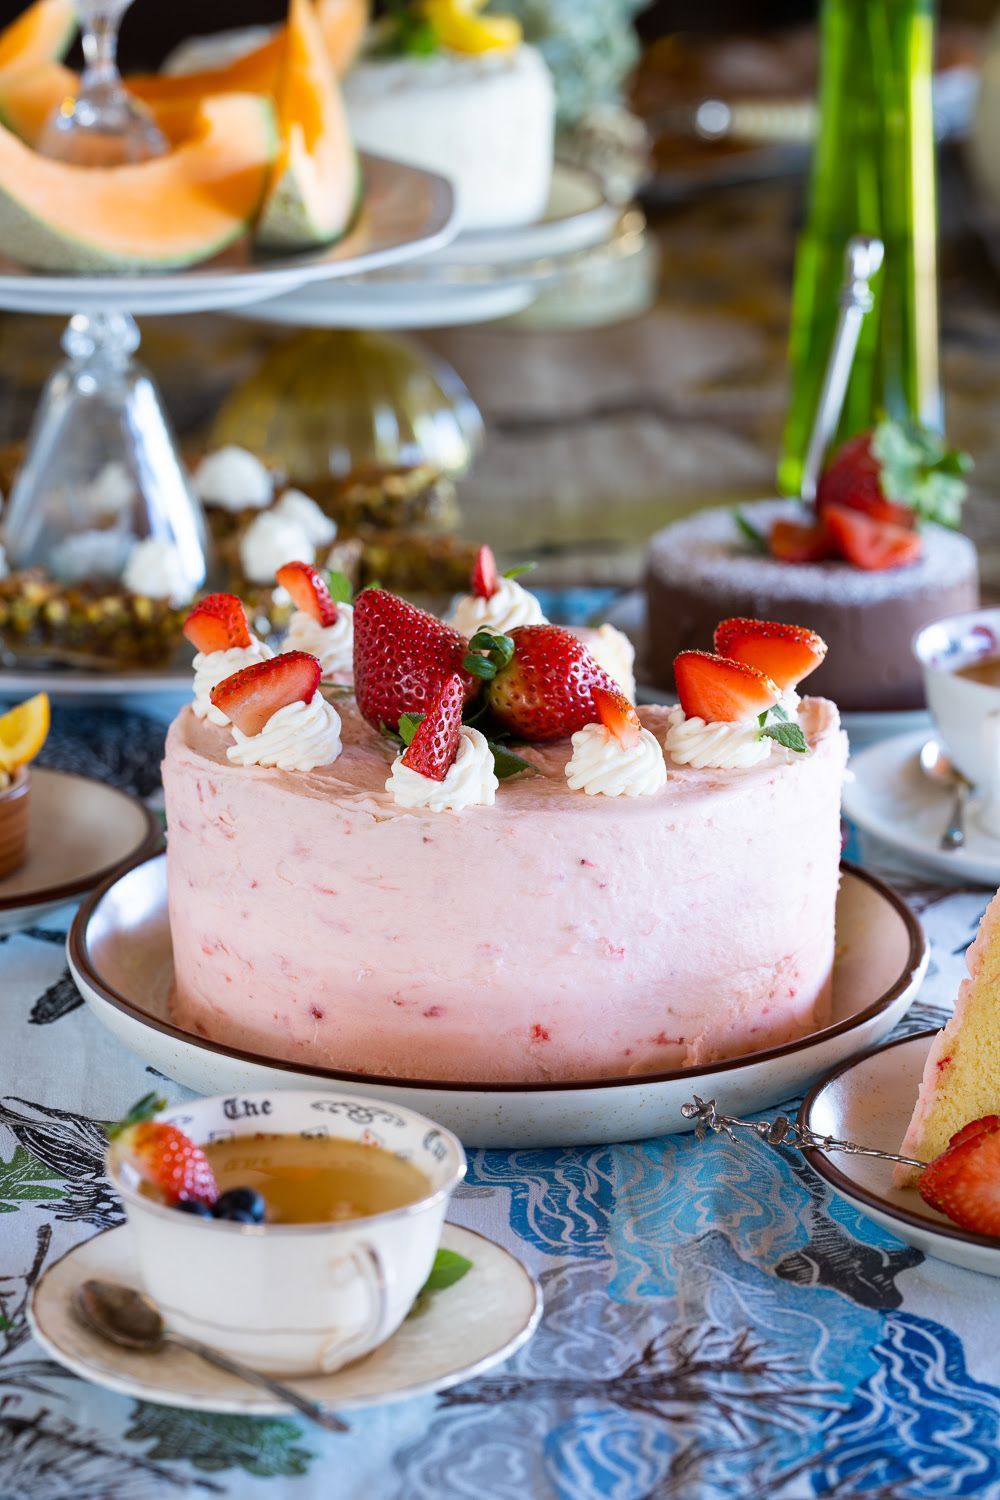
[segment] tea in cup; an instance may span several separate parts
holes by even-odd
[[[1000,838],[1000,609],[981,609],[930,623],[914,637],[913,649],[923,671],[927,702],[941,741],[955,767],[976,789],[977,803],[974,815],[979,826],[989,835]]]

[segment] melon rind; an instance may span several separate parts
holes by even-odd
[[[284,164],[273,176],[255,232],[255,241],[261,248],[275,252],[293,252],[332,244],[349,230],[359,206],[362,189],[362,175],[356,153],[347,179],[350,185],[341,200],[324,197],[310,158],[301,140],[293,137],[288,147]]]

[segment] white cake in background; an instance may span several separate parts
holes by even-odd
[[[521,45],[510,50],[468,54],[444,52],[429,56],[362,60],[344,81],[344,93],[353,134],[358,147],[440,173],[454,182],[462,229],[500,228],[532,222],[542,215],[548,200],[554,150],[555,95],[551,77],[541,55],[531,46]]]

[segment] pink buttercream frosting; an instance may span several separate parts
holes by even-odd
[[[229,733],[184,710],[169,730],[165,762],[170,912],[176,972],[175,1017],[179,1025],[225,1044],[300,1062],[396,1077],[511,1082],[639,1075],[744,1054],[795,1039],[827,1021],[839,860],[839,809],[846,745],[833,704],[806,699],[800,715],[812,752],[800,757],[780,749],[750,770],[700,770],[667,762],[667,784],[647,798],[588,797],[567,788],[568,741],[520,749],[537,771],[502,783],[493,804],[445,814],[398,807],[384,789],[395,748],[365,725],[349,699],[342,704],[343,752],[335,763],[302,774],[228,764]],[[663,742],[668,709],[640,708],[642,722]]]

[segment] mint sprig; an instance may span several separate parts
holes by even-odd
[[[912,509],[918,518],[951,527],[959,525],[962,505],[968,490],[964,477],[973,468],[969,454],[948,447],[942,435],[915,423],[883,419],[875,427],[871,442],[871,452],[880,465],[880,486],[887,499]]]
[[[407,1316],[416,1318],[427,1311],[432,1296],[451,1287],[464,1277],[473,1267],[473,1262],[456,1252],[441,1247],[437,1252],[429,1275],[417,1296]]]
[[[779,702],[758,716],[758,727],[757,739],[770,738],[785,748],[795,752],[805,754],[809,753],[809,746],[804,734],[798,723],[791,720]]]

